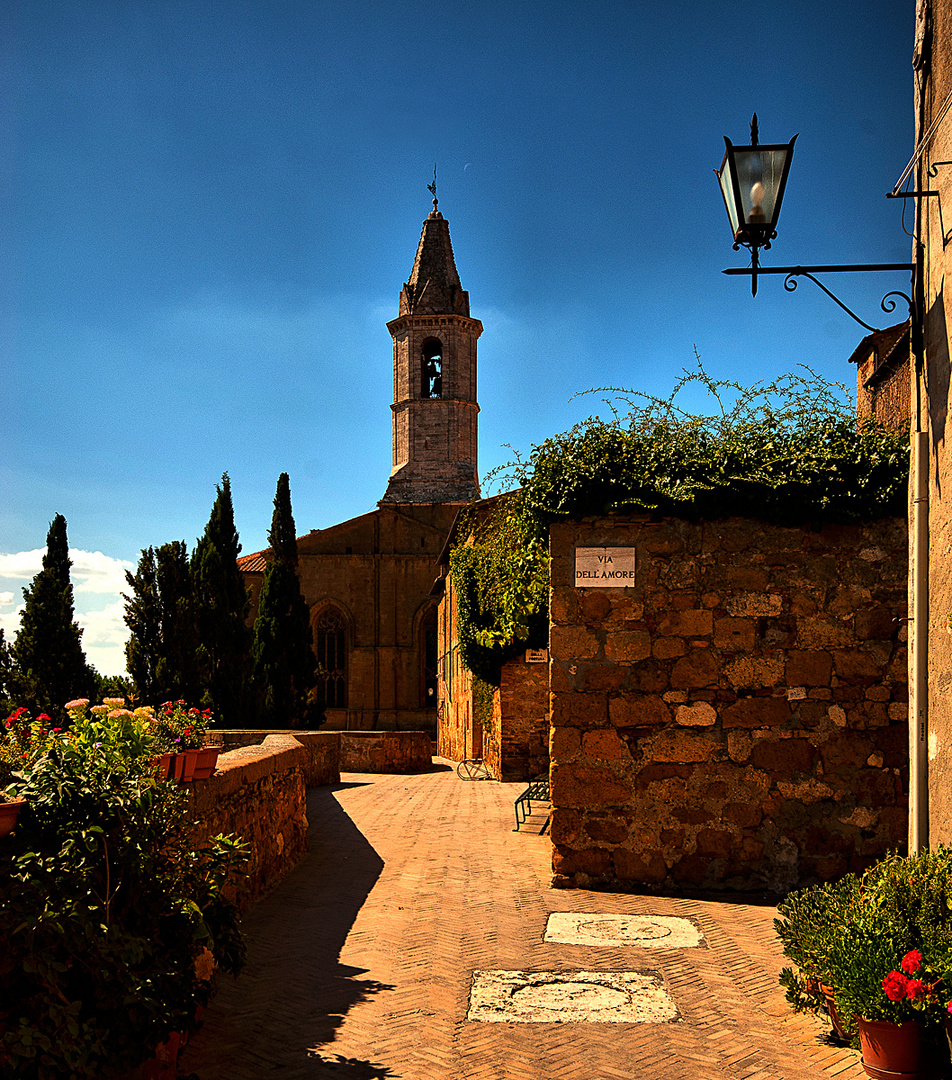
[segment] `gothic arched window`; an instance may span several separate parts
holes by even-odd
[[[319,614],[314,627],[314,645],[319,667],[317,688],[318,708],[343,708],[347,706],[347,656],[345,623],[341,613],[330,606]]]
[[[427,338],[422,345],[422,390],[421,397],[426,398],[442,398],[442,369],[443,347],[440,341],[434,338]]]

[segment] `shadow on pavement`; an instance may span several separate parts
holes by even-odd
[[[278,1072],[304,1080],[334,1077],[367,1080],[395,1076],[386,1066],[330,1054],[324,1056],[314,1048],[330,1043],[349,1009],[372,996],[395,988],[360,976],[364,970],[339,964],[339,954],[359,911],[385,865],[333,796],[336,786],[309,789],[307,805],[311,849],[298,866],[246,916],[243,923],[248,945],[248,965],[238,980],[224,980],[206,1015],[204,1029],[192,1038],[180,1064],[185,1073],[195,1072],[203,1080],[255,1080]]]

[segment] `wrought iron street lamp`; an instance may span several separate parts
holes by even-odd
[[[785,274],[784,288],[795,292],[798,277],[805,276],[812,281],[860,325],[871,332],[877,329],[861,319],[815,277],[816,273],[827,273],[913,270],[913,263],[853,264],[771,267],[759,266],[760,248],[769,248],[774,237],[797,135],[788,144],[759,144],[757,114],[751,122],[751,145],[735,147],[725,135],[726,153],[720,169],[715,170],[732,229],[734,251],[746,246],[751,254],[751,266],[747,268],[729,268],[722,272],[728,275],[751,275],[752,295],[756,296],[759,274]],[[905,300],[913,317],[915,305],[910,295],[897,291],[886,294],[881,303],[883,311],[890,312],[896,308],[896,297]],[[920,197],[933,192],[916,192],[906,197]]]
[[[716,172],[733,233],[735,251],[744,246],[750,250],[752,262],[752,295],[756,295],[760,247],[769,249],[777,234],[776,229],[797,134],[786,144],[759,144],[757,116],[755,112],[751,122],[749,146],[736,146],[725,136],[726,151],[721,167]]]

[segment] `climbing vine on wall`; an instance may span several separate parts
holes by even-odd
[[[668,400],[612,388],[598,392],[611,394],[612,421],[591,418],[533,448],[528,457],[506,466],[504,483],[517,489],[499,497],[491,512],[481,518],[474,507],[449,560],[457,594],[457,618],[461,658],[470,671],[497,686],[501,664],[521,648],[546,646],[548,581],[547,531],[550,521],[620,512],[646,513],[695,519],[746,516],[781,524],[815,524],[862,521],[906,513],[909,435],[857,421],[847,387],[828,382],[807,368],[751,387],[709,377],[699,362],[695,371],[685,371]],[[709,411],[693,413],[679,404],[680,397],[701,392]]]
[[[457,598],[457,630],[461,660],[472,673],[491,686],[498,686],[502,663],[521,649],[528,647],[545,647],[548,633],[548,554],[544,528],[541,523],[525,513],[521,493],[514,492],[500,497],[487,514],[473,508],[458,530],[458,541],[451,552],[450,566]]]

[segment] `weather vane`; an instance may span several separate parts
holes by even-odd
[[[437,203],[437,167],[435,163],[434,166],[433,183],[426,186],[433,196],[434,208]]]

